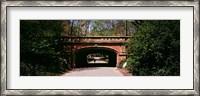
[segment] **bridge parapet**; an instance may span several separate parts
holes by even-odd
[[[110,44],[121,45],[127,43],[128,38],[130,38],[130,36],[80,36],[82,37],[74,36],[62,36],[61,39],[65,44],[72,45],[76,45],[85,44],[83,45],[88,44],[105,44],[103,45]]]

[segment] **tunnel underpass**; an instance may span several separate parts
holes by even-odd
[[[116,67],[117,59],[117,52],[114,50],[110,48],[102,47],[87,47],[89,48],[84,48],[80,49],[75,52],[75,66],[78,67]],[[95,58],[90,56],[92,54],[97,54],[95,55],[99,54],[97,55],[102,56],[103,59],[95,59]],[[91,57],[89,59],[88,55],[89,56]],[[97,61],[102,61],[100,62]],[[105,62],[102,62],[103,61]]]

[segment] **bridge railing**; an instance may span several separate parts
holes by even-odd
[[[127,43],[128,38],[130,38],[130,36],[80,36],[82,37],[74,36],[62,36],[61,39],[65,44],[122,44]]]

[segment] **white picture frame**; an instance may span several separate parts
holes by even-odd
[[[88,1],[32,1],[2,1],[1,11],[2,15],[1,22],[1,56],[2,60],[1,67],[1,96],[8,95],[56,95],[60,94],[65,95],[191,95],[191,94],[195,95],[199,95],[199,8],[198,1],[191,1],[193,2],[185,1],[117,1],[119,2],[113,1],[92,1],[92,3]],[[10,29],[10,25],[13,19],[9,18],[13,16],[16,17],[18,15],[12,15],[12,11],[10,14],[10,8],[12,9],[13,7],[18,8],[45,8],[59,8],[57,7],[64,8],[71,8],[74,12],[73,8],[78,8],[82,7],[85,8],[98,7],[102,8],[101,10],[106,10],[105,8],[113,7],[114,8],[119,8],[123,9],[122,11],[118,10],[118,11],[123,12],[125,7],[132,8],[150,8],[156,7],[161,9],[166,7],[171,8],[177,7],[181,9],[184,8],[192,8],[193,14],[190,13],[189,15],[192,15],[193,18],[188,20],[194,24],[192,26],[193,30],[189,30],[193,36],[192,40],[193,42],[193,46],[189,45],[193,50],[191,51],[193,56],[192,60],[193,62],[189,61],[189,65],[193,63],[192,69],[193,76],[189,76],[189,80],[192,81],[192,87],[190,86],[187,90],[187,86],[183,88],[178,87],[176,88],[154,88],[152,84],[149,88],[128,88],[123,87],[123,88],[116,87],[116,89],[112,87],[108,88],[105,86],[101,87],[93,88],[95,86],[88,88],[84,87],[80,88],[62,88],[64,87],[58,88],[61,86],[56,86],[56,88],[51,88],[49,89],[44,87],[40,88],[34,87],[18,88],[9,88],[8,85],[15,83],[10,81],[18,81],[18,79],[9,80],[9,76],[13,76],[8,74],[9,66],[7,62],[8,59],[12,54],[9,50],[8,44],[14,44],[7,41],[13,41],[8,39],[10,35],[15,33]],[[42,17],[36,13],[36,18],[31,19],[46,19]],[[115,17],[117,18],[111,16],[106,18],[113,19],[120,19],[120,17]],[[98,19],[104,19],[107,17],[101,16],[95,18]],[[55,19],[56,15],[51,17],[53,18],[47,16],[47,19]],[[80,19],[80,16],[76,18],[72,18],[68,17],[68,19]],[[20,14],[18,17],[23,17],[24,15]],[[83,19],[88,19],[86,15]],[[59,19],[65,19],[67,18],[61,17]],[[143,77],[138,77],[141,79],[146,79]],[[41,77],[32,77],[38,79]],[[21,84],[25,83],[26,82],[21,82]],[[30,19],[31,17],[24,19]],[[24,18],[18,18],[19,20]],[[78,84],[81,85],[80,81]],[[23,12],[28,12],[27,10]],[[140,19],[145,19],[144,17]],[[174,19],[179,19],[178,17]],[[55,78],[60,78],[59,76]],[[14,36],[18,36],[17,34]],[[56,11],[51,10],[54,12]],[[20,77],[15,76],[18,78]],[[166,17],[169,18],[171,17]],[[174,77],[169,77],[172,78]],[[140,85],[143,86],[145,85]]]

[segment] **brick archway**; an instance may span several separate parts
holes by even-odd
[[[82,37],[76,36],[62,36],[61,39],[63,42],[64,46],[68,46],[71,50],[70,52],[67,52],[71,54],[71,61],[74,66],[76,60],[75,56],[77,53],[79,51],[84,48],[86,49],[90,49],[91,47],[98,48],[96,49],[101,48],[103,52],[104,50],[102,49],[109,49],[113,50],[116,54],[116,64],[114,65],[118,66],[121,60],[122,60],[126,59],[126,55],[127,55],[125,51],[125,47],[124,44],[126,44],[128,40],[129,36],[91,36],[93,37],[85,36],[80,36]]]
[[[122,60],[126,59],[126,57],[124,56],[120,56],[120,53],[122,53],[123,46],[95,46],[97,47],[91,46],[78,46],[77,45],[76,50],[74,54],[75,65],[78,67],[84,67],[88,65],[86,65],[87,61],[86,63],[87,56],[88,54],[97,52],[99,53],[108,54],[109,56],[109,62],[108,66],[112,67],[110,66],[114,67],[118,66],[119,62]]]

